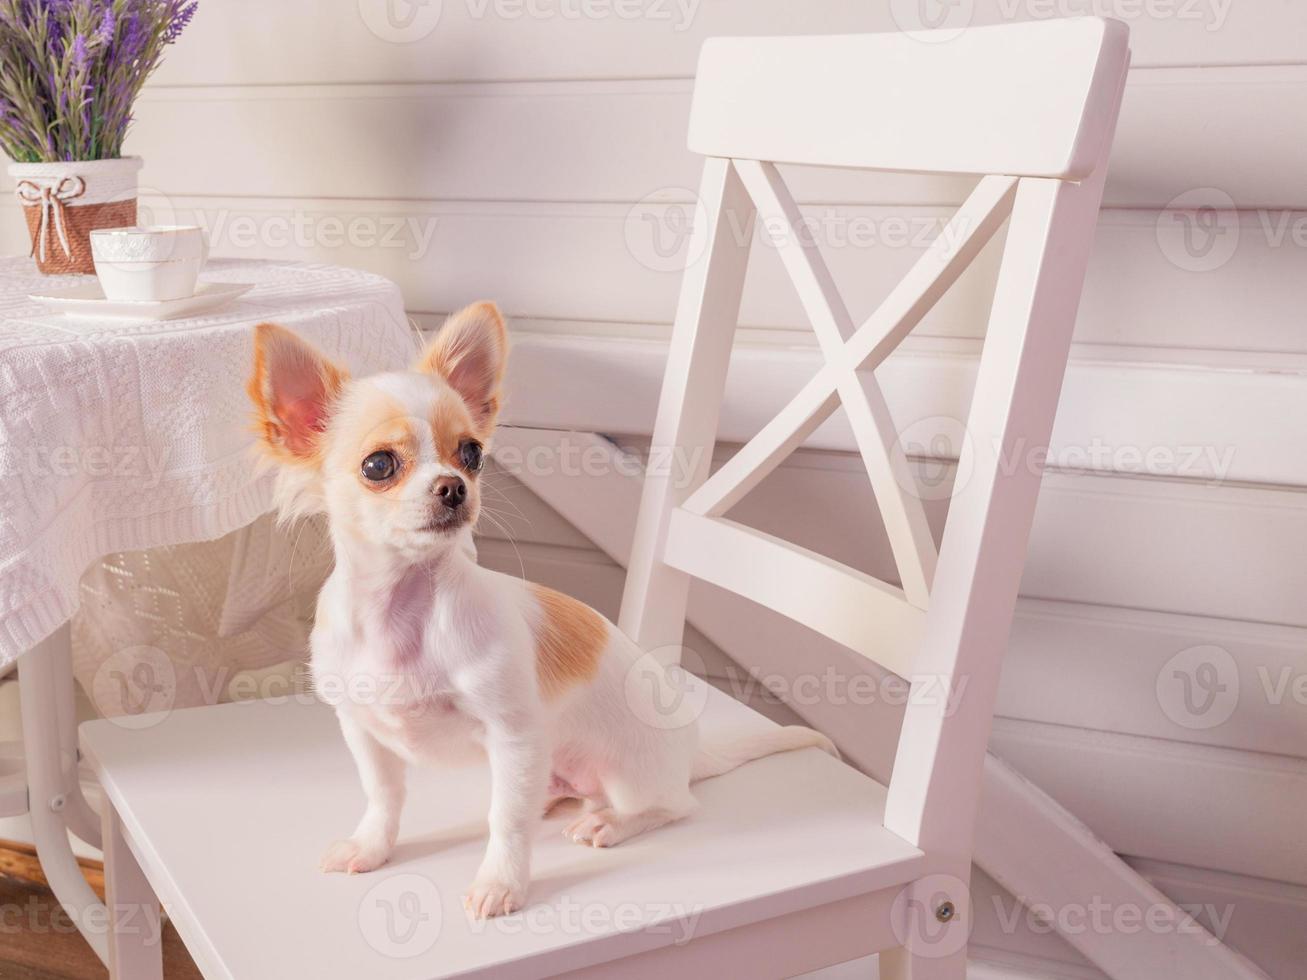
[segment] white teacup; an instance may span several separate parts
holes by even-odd
[[[174,300],[194,296],[198,275],[208,256],[208,246],[203,229],[197,226],[140,226],[93,230],[90,235],[96,273],[105,296],[108,300],[133,302]]]

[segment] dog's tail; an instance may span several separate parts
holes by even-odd
[[[726,773],[747,762],[770,755],[810,747],[816,747],[839,759],[839,752],[829,738],[814,730],[799,725],[768,729],[768,731],[699,747],[692,767],[691,780],[697,781]]]

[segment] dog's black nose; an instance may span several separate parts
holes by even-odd
[[[445,507],[452,509],[459,507],[465,502],[467,494],[467,488],[464,480],[455,475],[439,477],[434,483],[432,489],[434,493]]]

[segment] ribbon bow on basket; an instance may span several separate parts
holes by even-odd
[[[40,261],[44,262],[47,257],[50,226],[54,226],[65,256],[71,257],[72,251],[66,230],[65,211],[68,202],[81,196],[85,190],[85,182],[80,176],[65,176],[54,185],[36,183],[30,180],[22,180],[16,185],[15,194],[25,206],[40,206],[42,210],[37,233],[33,240],[31,254],[39,254]]]

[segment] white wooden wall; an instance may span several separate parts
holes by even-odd
[[[1229,939],[1278,977],[1297,976],[1307,951],[1307,591],[1307,179],[1307,4],[1294,0],[682,0],[324,0],[217,0],[206,4],[139,106],[130,150],[145,157],[146,202],[155,221],[203,221],[219,254],[304,258],[369,268],[399,281],[420,323],[483,295],[501,301],[520,337],[507,415],[512,422],[615,433],[635,445],[648,433],[699,166],[684,147],[690,80],[699,43],[710,34],[878,31],[910,26],[920,10],[981,23],[1095,11],[1129,21],[1135,58],[1066,389],[1001,698],[993,746],[1181,900],[1233,907]],[[959,182],[804,172],[793,183],[856,316],[911,262],[967,188]],[[947,419],[963,415],[990,287],[982,263],[924,323],[911,347],[884,367],[882,383],[930,482],[952,479]],[[875,571],[886,559],[871,500],[837,421],[741,506],[741,517]],[[744,308],[747,343],[732,378],[726,433],[741,440],[804,379],[812,360],[800,310],[769,248],[753,262]],[[615,611],[621,571],[502,475],[498,482],[530,519],[513,520],[516,545],[486,541],[487,561],[537,575]],[[1068,976],[1092,976],[1069,949],[1025,921],[1005,929],[1002,896],[977,931],[978,947],[1055,962]],[[808,671],[758,629],[729,653],[777,680]],[[1181,687],[1207,658],[1228,690],[1207,714],[1185,711]],[[15,208],[0,211],[0,243],[13,252],[22,237]],[[715,673],[739,673],[707,641],[697,640]],[[878,724],[893,724],[893,709],[867,708]]]

